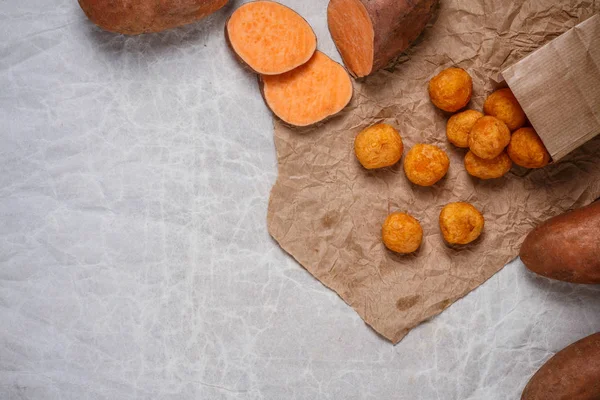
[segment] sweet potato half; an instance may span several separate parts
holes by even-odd
[[[574,343],[557,353],[544,364],[534,375],[524,389],[521,400],[600,400],[600,331]]]
[[[227,4],[228,0],[156,0],[152,1],[142,0],[78,0],[81,8],[90,20],[103,29],[112,32],[133,35],[161,31],[194,22],[218,10]]]
[[[289,72],[279,75],[261,75],[259,79],[262,94],[267,105],[275,115],[288,124],[296,126],[308,126],[321,121],[341,111],[350,102],[353,92],[352,83],[350,77],[344,68],[321,52],[317,50],[311,59],[305,64]]]
[[[364,77],[384,67],[393,59],[409,47],[412,42],[420,35],[431,18],[438,0],[330,0],[327,13],[329,30],[346,66],[355,77]]]
[[[226,25],[225,33],[229,44],[240,60],[257,73],[265,75],[273,75],[285,73],[307,62],[313,55],[317,46],[316,36],[310,25],[298,14],[294,10],[273,1],[254,1],[240,6],[232,15]]]
[[[600,200],[590,205],[563,214],[550,219],[540,225],[528,234],[520,250],[520,257],[527,268],[536,273],[545,277],[574,283],[595,284],[600,284]]]

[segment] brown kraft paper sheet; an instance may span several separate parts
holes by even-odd
[[[391,67],[356,83],[353,101],[342,113],[320,126],[308,129],[292,129],[275,120],[275,141],[280,175],[272,190],[268,213],[269,232],[281,246],[322,283],[336,292],[377,332],[394,343],[399,342],[413,327],[439,313],[488,279],[516,256],[526,234],[541,221],[575,207],[586,205],[600,196],[600,135],[555,164],[539,170],[528,170],[514,166],[510,173],[500,179],[485,181],[468,176],[463,165],[465,150],[454,147],[446,141],[445,128],[448,115],[430,104],[427,92],[428,80],[444,68],[456,65],[467,70],[473,78],[474,94],[469,108],[481,110],[484,99],[494,88],[499,72],[554,38],[600,11],[600,2],[593,0],[572,0],[557,2],[553,0],[492,0],[450,1],[442,0],[434,20],[417,43]],[[360,166],[353,153],[354,136],[362,129],[377,122],[390,123],[399,129],[406,151],[416,143],[430,143],[444,148],[451,160],[450,170],[445,178],[432,187],[419,187],[409,183],[402,168],[402,161],[393,167],[369,172]],[[453,201],[469,201],[482,211],[486,221],[483,235],[475,242],[460,249],[444,245],[437,220],[442,206]],[[381,226],[388,212],[407,211],[421,222],[425,233],[421,247],[415,254],[403,256],[387,251],[381,240]]]

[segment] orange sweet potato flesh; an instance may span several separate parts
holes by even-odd
[[[575,283],[592,284],[600,284],[600,200],[590,205],[560,215],[550,219],[540,225],[528,234],[520,250],[520,258],[528,269],[540,275],[553,279]]]
[[[316,51],[312,58],[305,64],[287,73],[279,75],[262,75],[260,78],[263,96],[267,105],[275,115],[288,124],[298,126],[306,126],[314,124],[341,111],[351,100],[353,89],[351,80],[345,69],[320,51]]]
[[[328,7],[328,23],[330,32],[345,64],[353,75],[357,77],[364,77],[384,67],[407,48],[422,32],[431,18],[438,0],[330,0]]]
[[[542,366],[531,379],[524,389],[521,400],[600,400],[600,331],[574,343],[557,353]]]
[[[103,29],[112,32],[133,35],[161,31],[194,22],[218,10],[227,4],[228,0],[155,0],[151,1],[145,0],[79,0],[80,7],[91,21]]]
[[[317,44],[316,36],[310,25],[298,14],[291,9],[278,3],[270,1],[254,1],[241,6],[233,13],[226,25],[226,33],[229,44],[238,57],[255,72],[265,75],[273,75],[285,73],[307,62],[315,52]]]

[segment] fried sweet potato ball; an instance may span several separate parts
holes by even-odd
[[[423,231],[419,222],[413,217],[408,214],[400,212],[396,212],[388,215],[382,227],[382,239],[385,245],[388,249],[398,253],[405,254],[416,251],[419,247],[422,241]]]
[[[448,204],[442,208],[439,218],[440,227],[445,241],[450,244],[458,244],[462,245],[467,244],[477,239],[480,235],[484,226],[484,218],[480,212],[471,204],[464,202],[457,202]]]
[[[492,159],[498,156],[510,142],[511,134],[507,126],[500,120],[492,116],[485,116],[476,121],[469,135],[469,148],[476,155],[481,158],[488,159]]]
[[[526,115],[512,92],[509,88],[505,88],[496,91],[489,95],[484,104],[483,110],[486,115],[494,116],[504,122],[511,131],[513,131],[523,126],[526,120]]]
[[[429,186],[433,185],[446,175],[450,162],[446,153],[436,146],[428,144],[415,144],[408,152],[404,160],[404,170],[407,177],[412,183],[422,186]]]
[[[475,122],[484,116],[481,112],[474,110],[467,110],[456,114],[449,118],[446,129],[446,134],[449,141],[456,146],[462,148],[469,148],[468,140],[469,134]]]
[[[472,79],[466,71],[460,68],[449,68],[442,71],[430,80],[428,89],[431,100],[435,106],[445,111],[452,112],[458,111],[468,104],[472,95]]]
[[[465,168],[470,175],[484,180],[498,178],[506,174],[512,168],[512,161],[504,150],[500,155],[492,159],[483,159],[477,156],[470,150],[465,156],[464,163]]]
[[[377,124],[362,130],[355,139],[354,145],[355,153],[357,158],[364,168],[369,169],[381,168],[393,165],[400,160],[403,152],[403,145],[401,137],[396,129],[387,124]]]
[[[547,165],[550,160],[550,156],[542,141],[533,128],[526,127],[519,129],[513,133],[510,143],[507,150],[509,156],[516,165],[528,168],[541,168]]]

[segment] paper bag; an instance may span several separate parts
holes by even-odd
[[[473,77],[474,95],[469,108],[481,110],[484,99],[494,89],[494,78],[504,69],[600,10],[600,2],[587,0],[556,1],[552,0],[468,0],[443,0],[435,20],[422,37],[393,67],[355,83],[355,93],[352,103],[340,114],[323,125],[310,129],[292,129],[275,120],[275,142],[278,160],[279,176],[272,190],[268,213],[268,228],[275,240],[305,268],[325,285],[335,291],[376,331],[394,343],[400,341],[413,327],[439,313],[488,279],[518,254],[519,247],[526,234],[541,221],[575,207],[586,205],[600,196],[600,136],[593,139],[557,163],[538,170],[527,170],[517,167],[504,177],[487,182],[468,175],[463,166],[465,150],[454,147],[446,141],[445,128],[449,115],[436,109],[428,100],[427,81],[445,67],[456,66],[466,69]],[[452,161],[447,176],[432,187],[417,187],[406,179],[401,163],[382,170],[368,171],[361,167],[353,153],[353,139],[361,129],[378,122],[390,123],[399,129],[406,151],[416,143],[431,143],[443,148]],[[444,204],[456,201],[468,201],[481,210],[486,220],[483,235],[473,244],[455,248],[445,245],[438,226],[439,213]],[[387,251],[381,240],[381,226],[387,215],[395,210],[408,212],[420,221],[424,230],[423,244],[416,253],[403,256]]]
[[[532,125],[542,140],[554,161],[558,161],[572,151],[600,133],[600,15],[595,15],[570,30],[512,66],[503,71],[502,75],[520,103]]]

